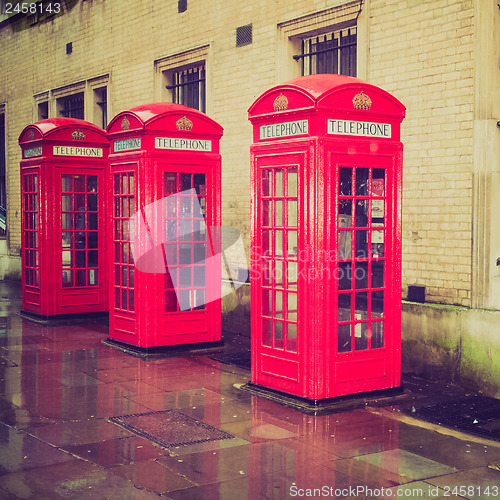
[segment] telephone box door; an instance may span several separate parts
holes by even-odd
[[[260,194],[256,197],[254,221],[256,221],[252,259],[254,266],[253,278],[258,285],[252,288],[252,312],[256,318],[261,316],[261,321],[254,321],[252,335],[254,365],[261,368],[252,373],[258,377],[253,382],[265,385],[271,380],[283,390],[293,388],[299,392],[303,387],[303,360],[307,356],[309,348],[299,333],[303,327],[305,302],[301,293],[306,285],[300,278],[303,274],[303,261],[299,257],[307,229],[303,225],[304,205],[301,193],[304,167],[307,163],[307,150],[285,154],[256,156],[254,163],[254,178]]]
[[[338,180],[336,197],[332,197],[331,213],[337,216],[337,229],[332,240],[334,247],[329,254],[338,256],[337,276],[330,282],[337,288],[332,295],[334,303],[329,306],[337,317],[338,329],[333,339],[337,353],[332,374],[339,388],[348,388],[347,393],[371,390],[388,377],[399,377],[399,356],[390,353],[399,353],[400,331],[400,303],[397,299],[400,292],[400,265],[395,257],[398,252],[399,243],[392,222],[398,219],[394,216],[395,202],[399,199],[394,172],[395,163],[393,157],[350,155],[332,155],[331,166]]]
[[[220,267],[210,265],[218,253],[218,242],[211,239],[213,222],[215,218],[213,199],[207,191],[207,186],[212,186],[214,181],[211,169],[201,165],[190,165],[188,171],[185,166],[177,165],[160,164],[159,168],[163,171],[162,196],[165,201],[165,211],[162,219],[165,257],[165,331],[169,333],[164,336],[163,343],[173,337],[171,323],[176,324],[177,334],[183,338],[185,343],[193,343],[199,341],[200,336],[197,330],[203,322],[206,335],[211,341],[217,334],[213,329],[218,325],[217,309],[214,302],[220,292]],[[203,317],[190,323],[184,320],[188,311],[202,313]]]

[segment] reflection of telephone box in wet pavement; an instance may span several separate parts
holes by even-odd
[[[19,142],[22,149],[21,172],[23,307],[25,313],[51,317],[68,314],[96,313],[107,311],[107,271],[104,257],[105,233],[105,184],[109,144],[104,131],[96,126],[82,120],[66,118],[56,118],[41,121],[26,127],[20,135]]]
[[[110,339],[140,348],[220,342],[221,289],[220,242],[216,234],[220,224],[221,184],[221,159],[218,147],[223,128],[204,114],[186,106],[166,103],[158,103],[136,107],[117,115],[107,127],[111,146],[110,163],[112,181],[111,246],[108,260],[112,269],[110,285]]]
[[[252,244],[252,383],[309,399],[316,400],[400,386],[401,296],[401,233],[402,145],[400,141],[400,125],[405,113],[403,105],[387,92],[354,78],[338,75],[313,75],[299,78],[269,90],[256,100],[248,112],[254,132],[251,150],[253,203]]]

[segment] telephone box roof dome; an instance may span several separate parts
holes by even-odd
[[[402,120],[405,114],[405,107],[401,102],[385,90],[354,77],[334,74],[318,74],[299,77],[272,88],[263,93],[251,106],[248,111],[250,120],[272,114],[286,114],[294,111],[315,110],[336,111],[356,114],[360,111],[371,116],[378,115],[390,116]]]
[[[60,131],[64,129],[78,127],[84,128],[88,130],[91,130],[105,137],[105,131],[99,127],[89,122],[83,120],[71,118],[60,117],[56,118],[51,118],[42,120],[29,125],[23,129],[18,140],[22,141],[25,137],[27,140],[26,132],[30,129],[37,132],[36,136],[43,138],[49,135],[55,131]]]
[[[150,103],[134,107],[127,111],[136,114],[145,124],[161,115],[168,113],[181,113],[187,111],[194,114],[199,114],[206,117],[203,113],[195,109],[180,104],[172,103]]]
[[[222,134],[222,127],[204,113],[193,108],[180,104],[159,102],[146,104],[134,107],[117,114],[109,124],[107,128],[108,133],[114,133],[126,130],[121,124],[125,118],[128,122],[129,130],[166,128],[167,129],[172,128],[172,117],[176,118],[185,116],[200,123],[205,124],[202,128],[205,132]],[[199,127],[195,127],[192,132],[199,132]]]
[[[300,88],[309,93],[309,94],[317,99],[322,95],[338,87],[346,85],[367,85],[364,81],[354,77],[336,74],[313,74],[315,75],[302,76],[289,81],[282,86],[287,86]]]

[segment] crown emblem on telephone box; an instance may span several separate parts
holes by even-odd
[[[274,101],[273,106],[275,111],[280,111],[288,109],[288,101],[287,97],[282,94],[280,94]]]
[[[82,130],[78,129],[77,129],[73,131],[71,135],[73,140],[85,140],[86,136],[84,132]]]
[[[176,122],[176,126],[178,130],[184,130],[188,131],[192,129],[193,127],[193,122],[185,116],[181,118],[179,118]]]
[[[128,120],[125,116],[121,122],[121,130],[124,131],[129,130],[130,124],[129,120]]]
[[[369,110],[371,106],[372,102],[370,98],[365,94],[364,94],[362,90],[361,92],[355,95],[352,101],[353,103],[354,108],[357,109]]]

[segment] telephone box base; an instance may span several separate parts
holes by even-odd
[[[107,311],[93,312],[84,313],[66,314],[44,315],[21,309],[20,314],[21,317],[35,323],[46,326],[54,326],[68,324],[72,324],[97,321],[107,323],[109,314]]]
[[[127,354],[138,357],[145,358],[160,358],[176,356],[185,353],[210,354],[220,352],[224,344],[223,340],[217,341],[178,345],[151,347],[141,347],[129,344],[109,338],[101,342],[104,343],[103,344],[117,349]]]
[[[251,394],[292,408],[305,414],[314,415],[321,415],[334,413],[340,411],[347,411],[368,406],[389,405],[406,398],[410,396],[410,392],[404,389],[403,385],[397,387],[341,396],[330,398],[315,400],[286,393],[256,384],[249,382],[242,385],[234,385],[241,390],[251,393]]]

